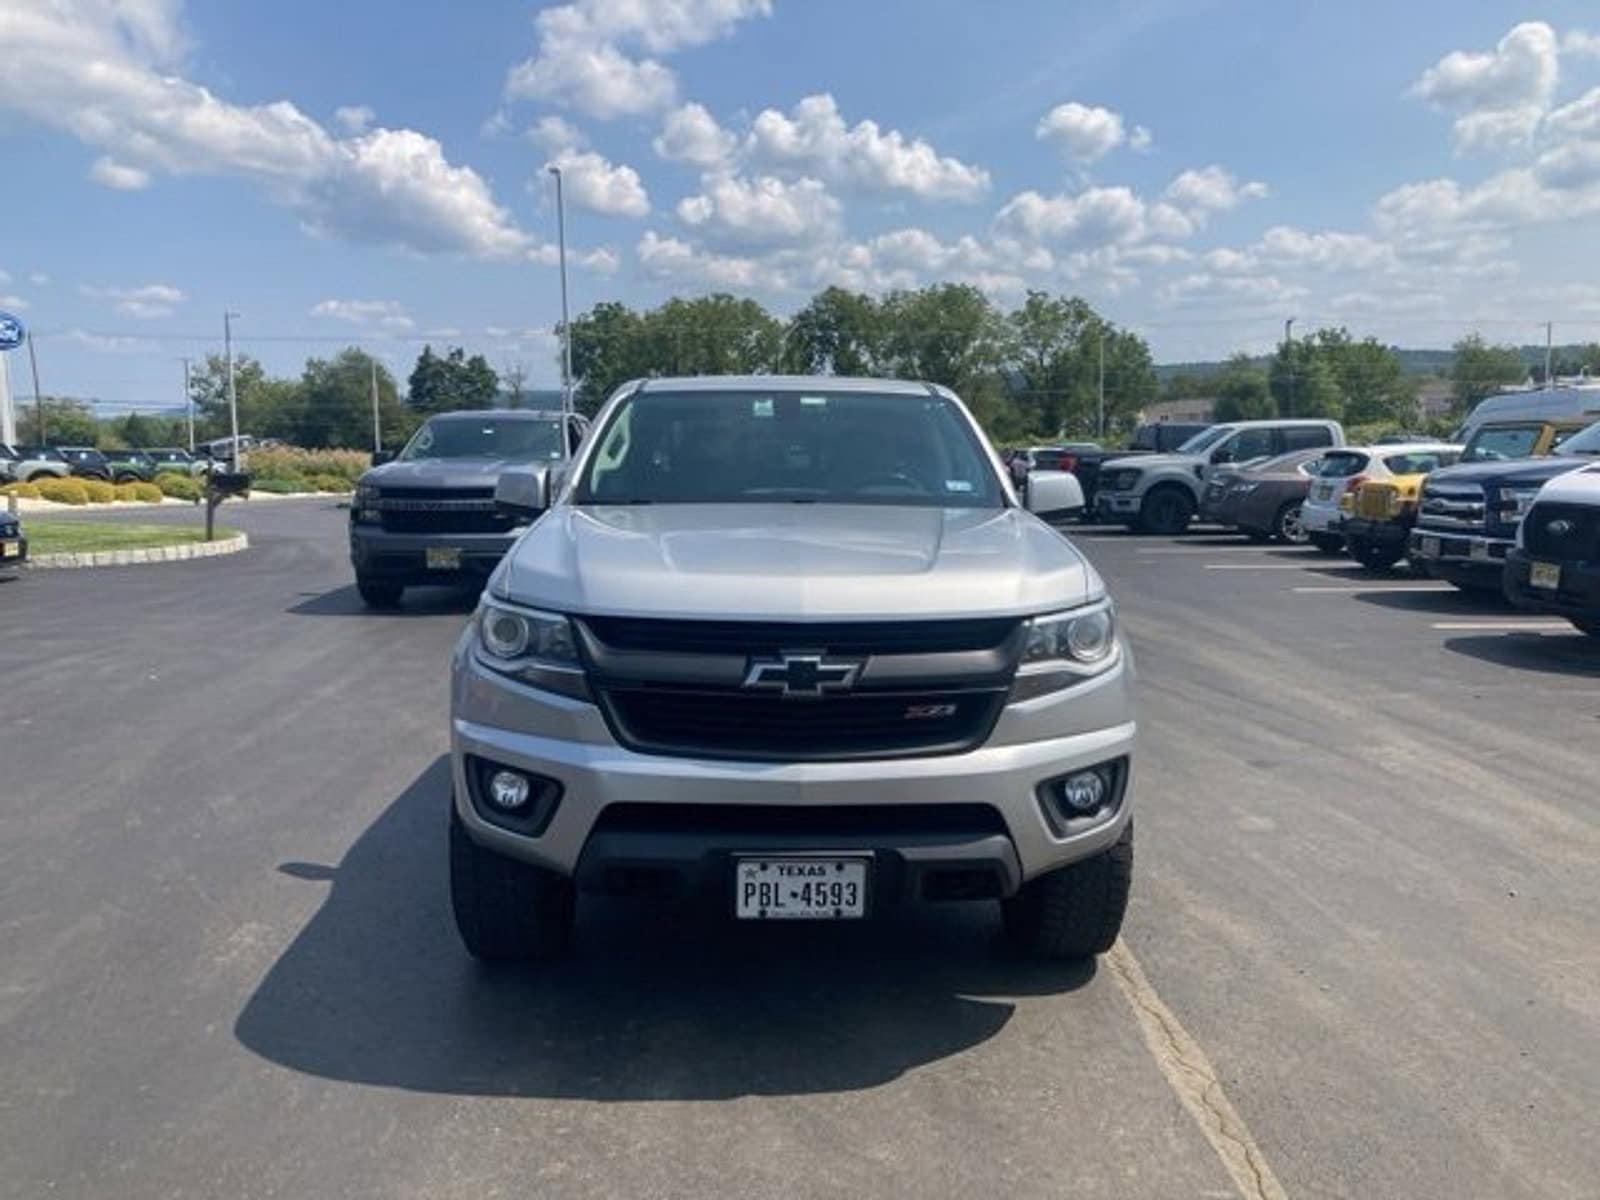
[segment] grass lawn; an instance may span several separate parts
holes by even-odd
[[[25,519],[22,532],[29,542],[29,556],[58,553],[81,553],[111,550],[138,549],[203,542],[204,526],[173,525],[149,523],[99,522],[72,520]],[[233,536],[233,531],[219,526],[215,534],[219,540]]]

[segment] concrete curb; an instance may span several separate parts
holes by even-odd
[[[172,546],[87,552],[46,554],[29,558],[23,566],[38,569],[71,569],[183,561],[238,553],[248,548],[248,537],[242,532],[232,537],[209,543],[188,543]]]

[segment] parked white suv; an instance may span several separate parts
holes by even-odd
[[[1364,447],[1346,447],[1332,450],[1326,454],[1301,508],[1301,524],[1311,544],[1325,553],[1336,553],[1344,544],[1343,526],[1346,514],[1343,504],[1344,498],[1355,493],[1364,482],[1389,478],[1411,466],[1418,453],[1437,452],[1450,456],[1440,461],[1445,465],[1453,464],[1460,456],[1462,446],[1433,440]]]
[[[1206,482],[1214,468],[1270,458],[1293,451],[1346,444],[1341,424],[1327,420],[1265,420],[1218,424],[1195,436],[1171,454],[1115,459],[1102,465],[1096,497],[1096,514],[1101,520],[1121,523],[1145,533],[1182,534],[1198,511]]]

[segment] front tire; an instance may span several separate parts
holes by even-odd
[[[1188,527],[1195,513],[1195,503],[1192,497],[1185,491],[1172,485],[1158,488],[1146,496],[1141,505],[1137,526],[1141,532],[1163,535],[1181,535]]]
[[[1016,949],[1030,957],[1055,961],[1079,960],[1108,951],[1118,938],[1128,903],[1133,868],[1133,826],[1131,821],[1117,842],[1100,854],[1035,878],[1024,885],[1015,897],[1002,901],[1002,915],[1007,938]]]
[[[449,831],[449,856],[452,911],[460,938],[471,956],[486,962],[522,962],[550,960],[568,948],[575,917],[575,888],[571,879],[481,847],[470,838],[452,802]]]
[[[1344,540],[1340,535],[1324,534],[1309,534],[1309,540],[1316,550],[1324,554],[1334,554],[1339,552],[1343,546]]]
[[[358,574],[356,578],[356,586],[365,605],[369,608],[380,610],[393,610],[400,606],[404,590],[403,585],[365,575]]]
[[[1403,548],[1365,540],[1352,540],[1349,545],[1350,556],[1366,569],[1376,571],[1387,570],[1395,566],[1405,554]]]

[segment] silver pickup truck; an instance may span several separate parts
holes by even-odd
[[[536,519],[495,570],[454,655],[451,700],[453,787],[449,841],[453,912],[468,951],[484,959],[539,959],[561,950],[572,926],[577,892],[709,895],[733,920],[861,920],[906,901],[999,901],[1010,939],[1031,955],[1075,959],[1108,950],[1121,927],[1132,874],[1133,667],[1102,578],[1067,538],[1023,507],[975,421],[952,392],[929,384],[830,378],[653,379],[620,388],[572,465],[504,474],[496,491],[503,508]],[[1066,516],[1083,504],[1075,478],[1044,471],[1029,478],[1029,507]]]

